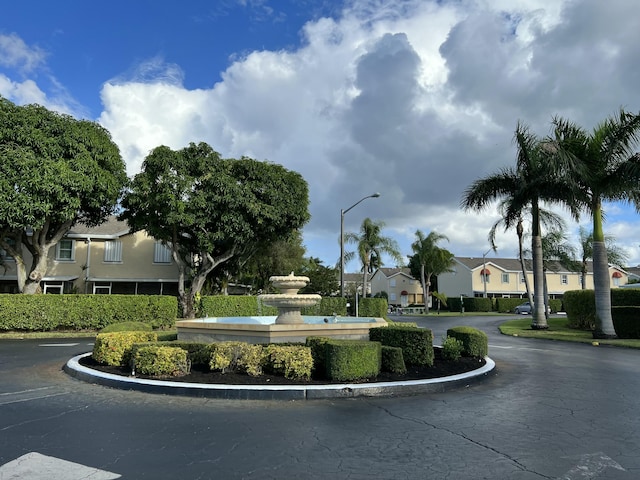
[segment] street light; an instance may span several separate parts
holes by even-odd
[[[346,209],[341,209],[341,225],[340,248],[340,291],[341,297],[344,297],[344,215],[363,201],[369,198],[376,198],[380,196],[380,193],[377,192],[370,195],[364,197],[348,208]]]
[[[483,254],[483,269],[482,273],[483,277],[483,281],[484,289],[483,298],[487,298],[487,292],[486,271],[486,255],[491,252],[492,249],[489,250]]]

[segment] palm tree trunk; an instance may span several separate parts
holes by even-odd
[[[429,307],[428,303],[429,293],[428,287],[425,276],[425,266],[423,263],[421,266],[421,282],[423,290],[423,300],[425,307],[425,313],[428,314],[429,312]]]
[[[524,229],[521,218],[519,220],[516,228],[519,244],[519,257],[523,278],[525,284],[526,294],[529,301],[531,305],[534,305],[533,297],[531,291],[526,268],[523,251],[523,245]]]
[[[592,207],[593,221],[593,266],[594,284],[595,306],[596,310],[595,321],[595,329],[593,333],[593,338],[601,339],[610,338],[617,338],[613,323],[611,309],[611,289],[609,277],[608,260],[604,236],[602,221],[602,215],[601,202],[596,198]]]
[[[534,287],[534,294],[533,315],[531,329],[547,329],[548,325],[544,310],[544,272],[542,242],[540,232],[540,226],[539,207],[537,202],[533,202],[532,209],[532,249],[533,265]]]
[[[594,240],[593,245],[593,266],[595,301],[596,314],[595,323],[595,329],[593,333],[593,338],[600,339],[613,338],[617,338],[613,323],[611,311],[611,292],[606,247],[604,242]]]

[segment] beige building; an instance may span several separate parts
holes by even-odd
[[[41,284],[44,293],[146,294],[160,294],[177,295],[178,270],[172,259],[171,250],[143,232],[130,233],[127,223],[119,221],[114,217],[110,217],[108,221],[98,227],[90,228],[80,225],[73,227],[63,239],[50,250],[48,271]],[[0,293],[18,293],[15,261],[1,250],[6,269],[0,271]],[[26,258],[28,264],[31,258]]]
[[[470,297],[483,297],[485,293],[489,297],[517,298],[526,296],[525,282],[521,269],[520,261],[516,259],[495,258],[489,259],[461,257],[455,257],[455,266],[452,272],[448,272],[438,276],[438,291],[450,297],[456,297],[462,295]],[[550,298],[559,298],[568,290],[578,290],[582,288],[581,273],[569,271],[559,264],[554,264],[552,268],[547,269],[546,275],[548,291]],[[628,284],[628,273],[619,267],[609,266],[611,288],[616,288]],[[586,283],[586,289],[593,289],[593,281],[592,264],[589,262]],[[526,261],[528,283],[533,289],[533,278],[530,261]]]
[[[382,292],[386,292],[388,296],[388,305],[405,308],[406,306],[417,304],[424,305],[423,298],[423,291],[419,280],[412,277],[409,268],[379,268],[373,275],[370,280],[371,288],[371,295],[375,295]]]

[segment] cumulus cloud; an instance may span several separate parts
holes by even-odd
[[[207,89],[191,90],[184,87],[185,72],[179,66],[156,56],[104,84],[101,94],[104,110],[99,118],[121,148],[130,176],[137,173],[146,154],[161,143],[179,149],[191,142],[206,141],[226,157],[246,155],[279,163],[304,175],[310,185],[312,220],[304,231],[309,254],[333,263],[338,256],[339,210],[378,190],[383,196],[363,203],[345,217],[347,230],[356,230],[365,216],[386,221],[388,232],[399,240],[404,254],[409,254],[415,231],[436,231],[450,237],[449,249],[461,256],[481,256],[488,248],[487,233],[499,216],[493,209],[476,214],[462,212],[458,206],[464,190],[473,180],[514,163],[513,130],[520,119],[542,136],[548,133],[551,118],[558,113],[590,128],[621,106],[639,111],[640,49],[635,18],[626,0],[612,0],[604,4],[598,0],[461,0],[454,2],[414,0],[349,0],[340,15],[310,20],[300,31],[301,45],[291,50],[246,52],[235,56],[219,81]],[[610,215],[607,225],[633,254],[632,262],[640,263],[640,255],[628,215]],[[0,92],[13,89],[15,95],[38,96],[38,86],[0,78]],[[515,257],[517,248],[515,233],[498,233],[499,255]],[[272,2],[243,2],[247,8],[268,13]]]

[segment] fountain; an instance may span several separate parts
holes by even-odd
[[[281,292],[277,294],[265,294],[258,297],[259,305],[263,304],[276,307],[278,311],[278,316],[228,317],[208,317],[190,320],[176,321],[179,341],[213,342],[233,340],[265,344],[269,343],[304,342],[308,336],[321,336],[348,339],[368,339],[369,328],[387,325],[383,318],[365,317],[317,316],[301,316],[301,309],[306,306],[313,306],[321,300],[321,296],[314,294],[297,294],[298,290],[308,285],[309,277],[297,276],[292,273],[286,276],[271,276],[270,281]]]

